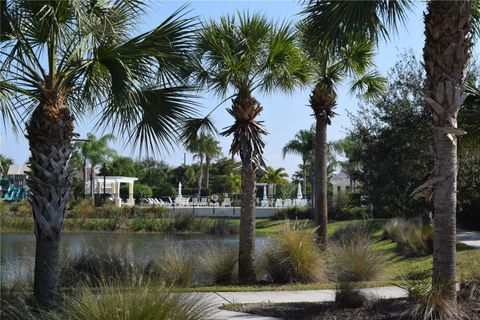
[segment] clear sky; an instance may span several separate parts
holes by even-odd
[[[310,89],[296,90],[293,94],[287,95],[279,92],[268,96],[257,95],[257,98],[265,108],[259,119],[264,121],[269,134],[266,138],[265,158],[268,165],[275,167],[284,167],[290,175],[297,169],[300,159],[296,156],[289,156],[285,159],[282,158],[281,150],[285,143],[292,138],[298,130],[310,127],[313,122],[310,109],[307,105]],[[216,19],[223,15],[236,13],[238,11],[260,12],[276,21],[289,20],[293,22],[297,21],[302,7],[300,1],[194,1],[189,3],[190,15],[197,16],[201,19]],[[400,27],[397,34],[392,36],[391,41],[380,43],[376,57],[376,63],[379,71],[385,75],[399,58],[398,54],[411,49],[420,58],[424,41],[423,11],[426,5],[422,2],[417,2],[415,9],[410,13],[405,27]],[[337,115],[328,130],[329,141],[344,138],[346,130],[350,125],[347,112],[356,113],[358,102],[356,98],[348,95],[348,90],[344,87],[340,87],[338,97]],[[27,141],[21,134],[16,138],[8,128],[0,132],[0,153],[14,159],[15,163],[22,163],[27,161],[29,154]],[[156,26],[185,2],[181,1],[152,1],[147,15],[143,18],[143,24],[139,27],[140,31],[146,31]],[[179,147],[175,150],[156,155],[157,160],[163,160],[173,165],[180,165],[183,161],[184,149]],[[218,129],[222,129],[232,123],[232,119],[224,109],[230,105],[226,103],[215,111],[213,118]],[[202,93],[201,103],[205,107],[201,112],[206,113],[221,100],[208,93]],[[94,119],[87,119],[82,123],[77,123],[76,130],[83,137],[93,129]],[[112,145],[120,154],[137,157],[139,154],[132,153],[130,147],[125,145],[122,141],[118,141]],[[219,137],[224,155],[227,155],[231,138]],[[192,156],[187,153],[187,163],[192,163]]]

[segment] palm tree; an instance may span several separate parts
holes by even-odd
[[[199,176],[197,181],[198,185],[198,192],[197,196],[200,200],[202,187],[203,177],[203,165],[208,153],[211,146],[212,141],[213,137],[202,134],[197,138],[188,144],[187,149],[189,152],[194,153],[194,158],[199,158]]]
[[[185,118],[193,116],[194,109],[188,95],[189,87],[182,81],[190,71],[190,49],[194,20],[183,17],[179,10],[152,30],[133,37],[131,33],[144,12],[145,6],[141,0],[93,1],[30,1],[13,0],[2,3],[2,25],[0,39],[1,64],[0,75],[0,90],[3,122],[23,111],[28,118],[26,134],[31,152],[28,185],[35,223],[36,247],[34,278],[34,295],[41,306],[54,307],[58,302],[59,250],[60,236],[67,202],[71,193],[70,180],[73,171],[68,164],[73,149],[74,121],[94,112],[99,114],[97,127],[112,126],[113,130],[128,138],[135,148],[143,146],[147,151],[174,144],[176,140],[176,129]]]
[[[384,89],[385,79],[379,76],[377,72],[369,69],[373,64],[373,58],[374,52],[372,43],[355,41],[336,50],[321,49],[313,45],[309,34],[305,31],[306,25],[300,23],[301,41],[304,49],[309,58],[312,69],[314,87],[311,94],[309,103],[315,117],[314,170],[314,215],[317,226],[316,230],[319,244],[322,249],[326,248],[328,240],[327,232],[328,216],[327,198],[328,174],[327,126],[331,124],[331,120],[336,115],[335,111],[337,96],[336,89],[339,84],[348,78],[352,79],[350,92],[358,92],[363,94],[365,98],[371,98],[376,96]]]
[[[7,174],[9,167],[13,164],[13,160],[12,159],[2,155],[0,155],[0,179]]]
[[[219,141],[215,139],[211,136],[206,136],[205,151],[204,149],[205,154],[206,174],[206,184],[205,184],[207,189],[209,188],[210,172],[210,164],[212,160],[217,158],[222,155],[220,144],[219,146]]]
[[[434,243],[432,279],[434,286],[442,288],[443,296],[452,303],[456,303],[455,274],[456,209],[457,153],[457,137],[465,132],[457,127],[457,114],[465,99],[465,72],[469,62],[472,39],[472,31],[480,31],[479,19],[480,15],[478,1],[432,1],[428,1],[427,12],[424,17],[425,27],[424,65],[426,73],[425,92],[426,105],[431,110],[434,130],[435,159],[432,177],[417,189],[415,193],[433,188],[434,216]],[[346,35],[360,38],[367,38],[375,41],[382,37],[387,39],[390,30],[394,29],[403,21],[412,1],[398,1],[382,0],[363,2],[346,1],[342,2],[313,0],[308,3],[306,10],[310,36],[323,45],[334,44],[338,49],[347,39]]]
[[[116,138],[113,135],[109,134],[103,136],[98,140],[93,133],[87,133],[87,141],[79,141],[74,143],[74,145],[77,150],[78,155],[82,158],[83,164],[83,171],[85,190],[85,194],[87,194],[86,184],[87,172],[87,162],[91,163],[90,164],[90,195],[93,200],[94,197],[94,187],[95,167],[98,165],[106,162],[110,159],[116,156],[116,152],[112,149],[108,147],[108,143]]]
[[[266,171],[262,178],[261,177],[261,182],[267,183],[273,185],[273,193],[276,194],[276,185],[280,184],[284,184],[288,183],[288,175],[285,171],[285,168],[281,167],[277,169],[272,168],[274,167],[268,166]]]
[[[232,105],[228,112],[234,119],[234,124],[221,133],[225,136],[234,135],[230,150],[231,155],[239,154],[242,162],[242,192],[240,220],[239,268],[239,279],[242,283],[255,281],[254,255],[255,245],[255,184],[257,168],[264,168],[263,151],[265,144],[262,136],[267,133],[262,123],[256,119],[263,109],[259,102],[253,97],[254,92],[270,93],[275,90],[290,91],[307,81],[308,72],[305,60],[295,44],[295,32],[287,23],[278,26],[267,20],[265,16],[257,14],[240,13],[236,16],[221,17],[220,21],[212,20],[204,24],[197,37],[197,51],[199,59],[204,67],[198,74],[198,79],[218,95],[225,97],[228,91],[233,91],[233,95],[225,100],[232,98]]]
[[[288,141],[286,145],[282,148],[283,158],[285,158],[287,154],[295,154],[300,155],[302,159],[302,163],[303,185],[303,194],[306,195],[307,193],[307,162],[314,149],[313,145],[315,137],[315,131],[313,127],[308,130],[301,130],[295,135],[294,139]]]

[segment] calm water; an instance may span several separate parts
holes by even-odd
[[[97,252],[108,252],[131,258],[135,261],[146,261],[163,255],[166,249],[174,245],[184,248],[196,255],[201,254],[203,246],[220,245],[238,248],[238,236],[179,235],[128,233],[63,233],[61,243],[61,257],[73,257],[86,250],[93,249]],[[35,238],[33,233],[4,233],[0,234],[1,240],[0,263],[0,281],[7,282],[16,278],[23,278],[33,271],[35,247]],[[258,237],[256,242],[258,249],[263,244],[266,238]]]

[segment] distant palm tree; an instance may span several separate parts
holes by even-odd
[[[116,156],[116,152],[112,149],[108,147],[108,143],[115,140],[114,136],[110,134],[105,135],[98,139],[91,133],[87,133],[87,141],[79,141],[74,143],[78,155],[82,158],[83,164],[83,169],[84,183],[86,185],[87,169],[87,161],[90,165],[90,194],[91,198],[94,198],[94,191],[95,185],[94,181],[95,175],[95,167],[100,164],[104,163]],[[85,185],[85,194],[87,194],[87,190]]]
[[[199,164],[200,170],[198,180],[198,192],[197,197],[200,198],[201,194],[203,178],[203,165],[205,160],[206,166],[206,185],[208,189],[209,175],[209,167],[211,160],[221,154],[221,149],[220,149],[218,141],[211,136],[202,134],[196,139],[190,142],[190,143],[187,147],[188,151],[193,153],[195,157],[199,159]]]
[[[315,130],[316,129],[312,128],[308,130],[301,130],[296,133],[295,137],[291,140],[282,148],[283,158],[285,158],[287,154],[296,154],[301,156],[302,160],[302,165],[301,167],[303,175],[303,194],[306,195],[307,191],[306,186],[307,188],[307,163],[309,158],[312,155],[314,148]]]
[[[423,52],[426,77],[424,92],[427,107],[431,110],[434,130],[435,156],[433,175],[428,181],[416,189],[414,193],[430,196],[433,188],[434,218],[434,240],[432,281],[434,286],[442,288],[443,297],[456,304],[455,265],[457,186],[457,137],[465,133],[457,127],[457,115],[466,97],[465,90],[465,76],[469,61],[473,33],[480,33],[480,7],[478,0],[470,1],[438,1],[430,0],[427,5],[427,11],[424,16],[425,28],[425,44]],[[406,14],[413,2],[409,0],[399,1],[384,0],[370,1],[322,1],[310,0],[304,12],[307,14],[306,21],[312,43],[317,43],[319,47],[330,46],[337,48],[349,43],[352,38],[376,41],[381,37],[388,39],[389,31],[396,29],[399,23],[404,22]]]
[[[36,250],[34,277],[34,295],[41,306],[55,307],[58,301],[59,245],[65,210],[71,191],[70,181],[73,171],[68,164],[73,149],[74,121],[88,114],[99,113],[97,126],[111,127],[125,137],[136,147],[142,146],[148,150],[164,146],[171,146],[177,139],[176,130],[194,111],[184,80],[192,71],[191,54],[194,20],[182,17],[179,10],[152,30],[132,37],[139,19],[144,16],[145,4],[140,0],[92,1],[33,1],[12,0],[1,1],[0,68],[0,104],[3,121],[18,126],[21,112],[29,119],[26,126],[26,134],[31,152],[28,184],[30,201],[35,222]]]
[[[238,194],[240,192],[241,182],[241,176],[238,174],[231,172],[229,174],[225,176],[225,182],[228,189],[230,193],[234,194]]]
[[[0,155],[0,178],[1,178],[6,175],[7,175],[9,167],[13,164],[13,160],[12,159],[2,155]]]
[[[352,80],[349,86],[351,92],[362,93],[366,99],[375,97],[383,91],[386,80],[375,71],[371,70],[373,64],[374,48],[371,42],[353,42],[342,47],[338,50],[329,50],[312,45],[313,41],[310,34],[306,30],[307,26],[300,23],[301,42],[312,68],[312,80],[314,87],[310,96],[310,104],[315,120],[314,166],[315,202],[314,213],[317,226],[317,235],[321,248],[325,249],[328,242],[327,230],[328,216],[327,198],[328,176],[328,160],[327,127],[336,114],[334,110],[337,103],[337,86],[348,79]]]
[[[276,194],[276,186],[279,184],[283,184],[288,183],[288,175],[285,171],[285,168],[281,167],[276,169],[270,166],[268,166],[266,171],[262,178],[261,177],[261,182],[267,183],[273,185],[273,193]]]
[[[239,279],[241,283],[256,281],[254,264],[255,254],[255,191],[256,169],[264,167],[263,154],[264,145],[263,136],[267,133],[261,121],[256,120],[263,108],[253,95],[254,92],[272,93],[276,90],[290,91],[307,81],[308,72],[306,62],[296,44],[294,31],[287,22],[278,27],[264,16],[257,14],[240,13],[236,16],[222,17],[219,21],[212,20],[204,24],[197,37],[197,54],[204,68],[198,74],[198,79],[216,93],[224,98],[229,90],[233,91],[231,108],[227,110],[236,122],[221,134],[226,136],[234,135],[230,150],[232,155],[239,154],[242,162],[242,201],[240,218],[239,269]]]

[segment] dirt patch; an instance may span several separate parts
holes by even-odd
[[[341,308],[337,308],[333,302],[313,303],[273,303],[251,304],[236,304],[224,307],[229,310],[250,313],[264,316],[275,317],[288,320],[391,320],[404,320],[405,311],[409,308],[411,302],[407,299],[404,298],[400,299],[382,299],[371,302],[367,306],[353,309]],[[480,299],[459,302],[462,310],[466,313],[465,319],[475,320],[480,318]]]

